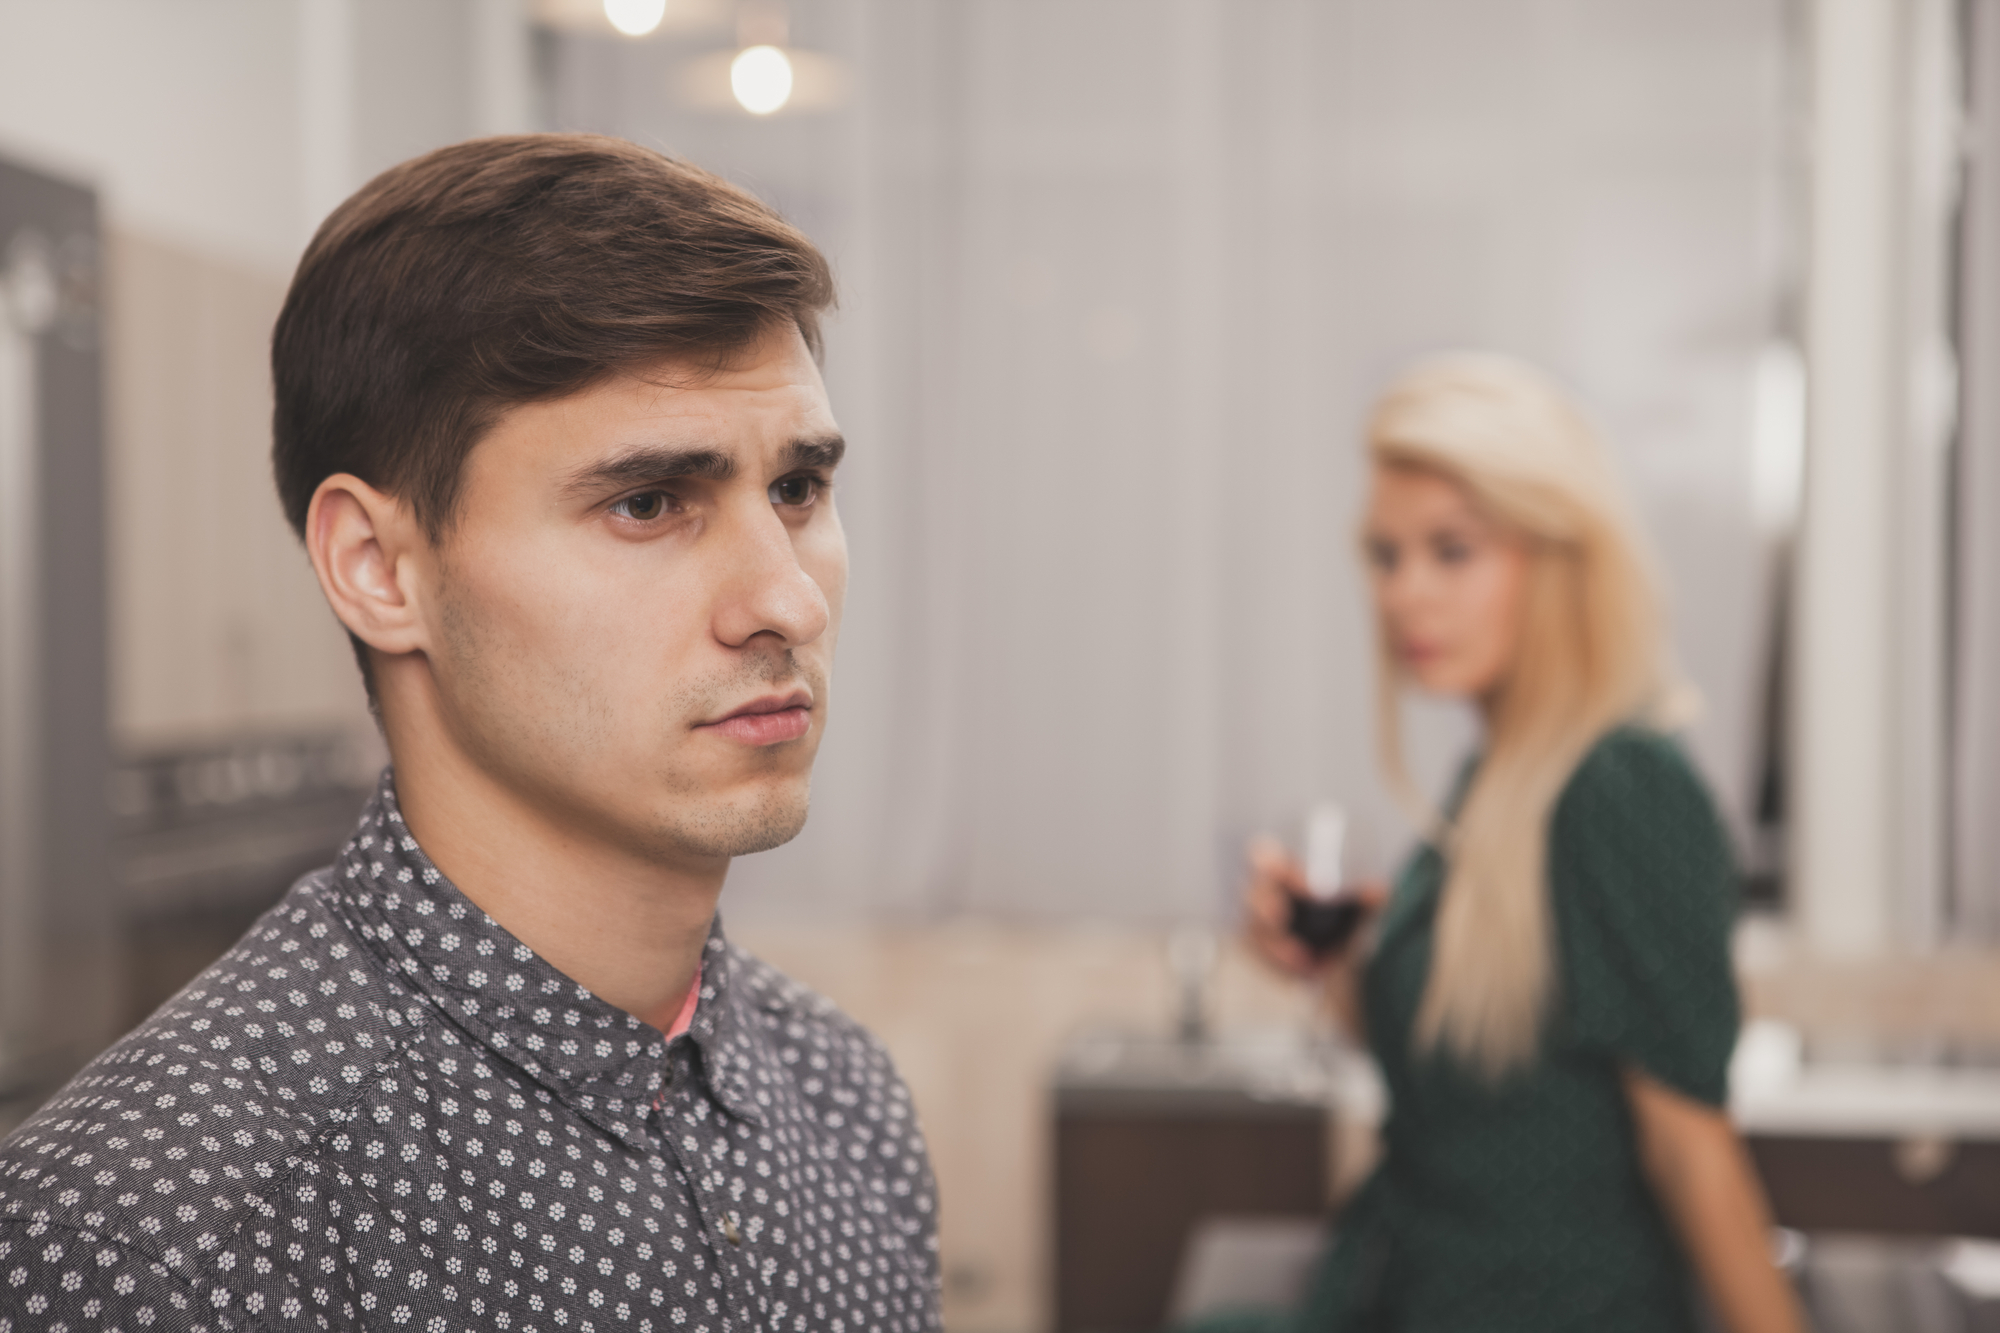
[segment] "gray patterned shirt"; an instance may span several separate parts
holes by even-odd
[[[336,864],[301,881],[234,949],[88,1068],[0,1147],[0,1333],[171,1330],[406,1329],[434,1333],[719,1333],[723,1330],[919,1330],[939,1327],[934,1185],[909,1097],[882,1047],[831,1005],[711,933],[691,1029],[672,1041],[557,972],[445,882],[404,828],[388,774]]]

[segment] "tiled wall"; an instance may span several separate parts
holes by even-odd
[[[285,290],[283,280],[230,260],[125,230],[107,237],[107,364],[112,700],[113,735],[123,744],[149,744],[244,728],[340,725],[367,732],[365,702],[345,640],[320,595],[307,560],[280,514],[268,463],[270,436],[269,335]]]

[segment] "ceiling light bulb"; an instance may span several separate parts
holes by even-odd
[[[737,100],[745,110],[757,115],[768,115],[783,107],[790,97],[793,89],[793,71],[791,62],[784,51],[774,46],[759,45],[746,48],[735,57],[730,69],[731,88]]]
[[[603,0],[603,8],[607,19],[621,33],[629,37],[642,37],[648,35],[660,26],[665,14],[667,0]]]

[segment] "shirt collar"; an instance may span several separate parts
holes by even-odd
[[[438,871],[403,824],[392,769],[385,769],[353,835],[334,864],[334,905],[387,967],[474,1037],[601,1127],[625,1139],[638,1132],[662,1088],[669,1068],[667,1039],[656,1029],[599,997],[545,961],[461,893]],[[718,915],[704,948],[696,1012],[685,1036],[702,1054],[696,1064],[717,1100],[736,1116],[761,1125],[764,1119],[740,1058],[730,1058],[760,1029],[735,992],[735,953],[727,947]]]

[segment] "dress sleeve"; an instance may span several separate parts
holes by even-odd
[[[1561,966],[1561,1014],[1571,1039],[1583,1049],[1635,1067],[1684,1095],[1718,1107],[1726,1103],[1728,1066],[1741,1018],[1729,949],[1738,885],[1728,840],[1708,792],[1673,740],[1654,734],[1623,729],[1600,742],[1579,767],[1559,800],[1550,831],[1550,875]]]

